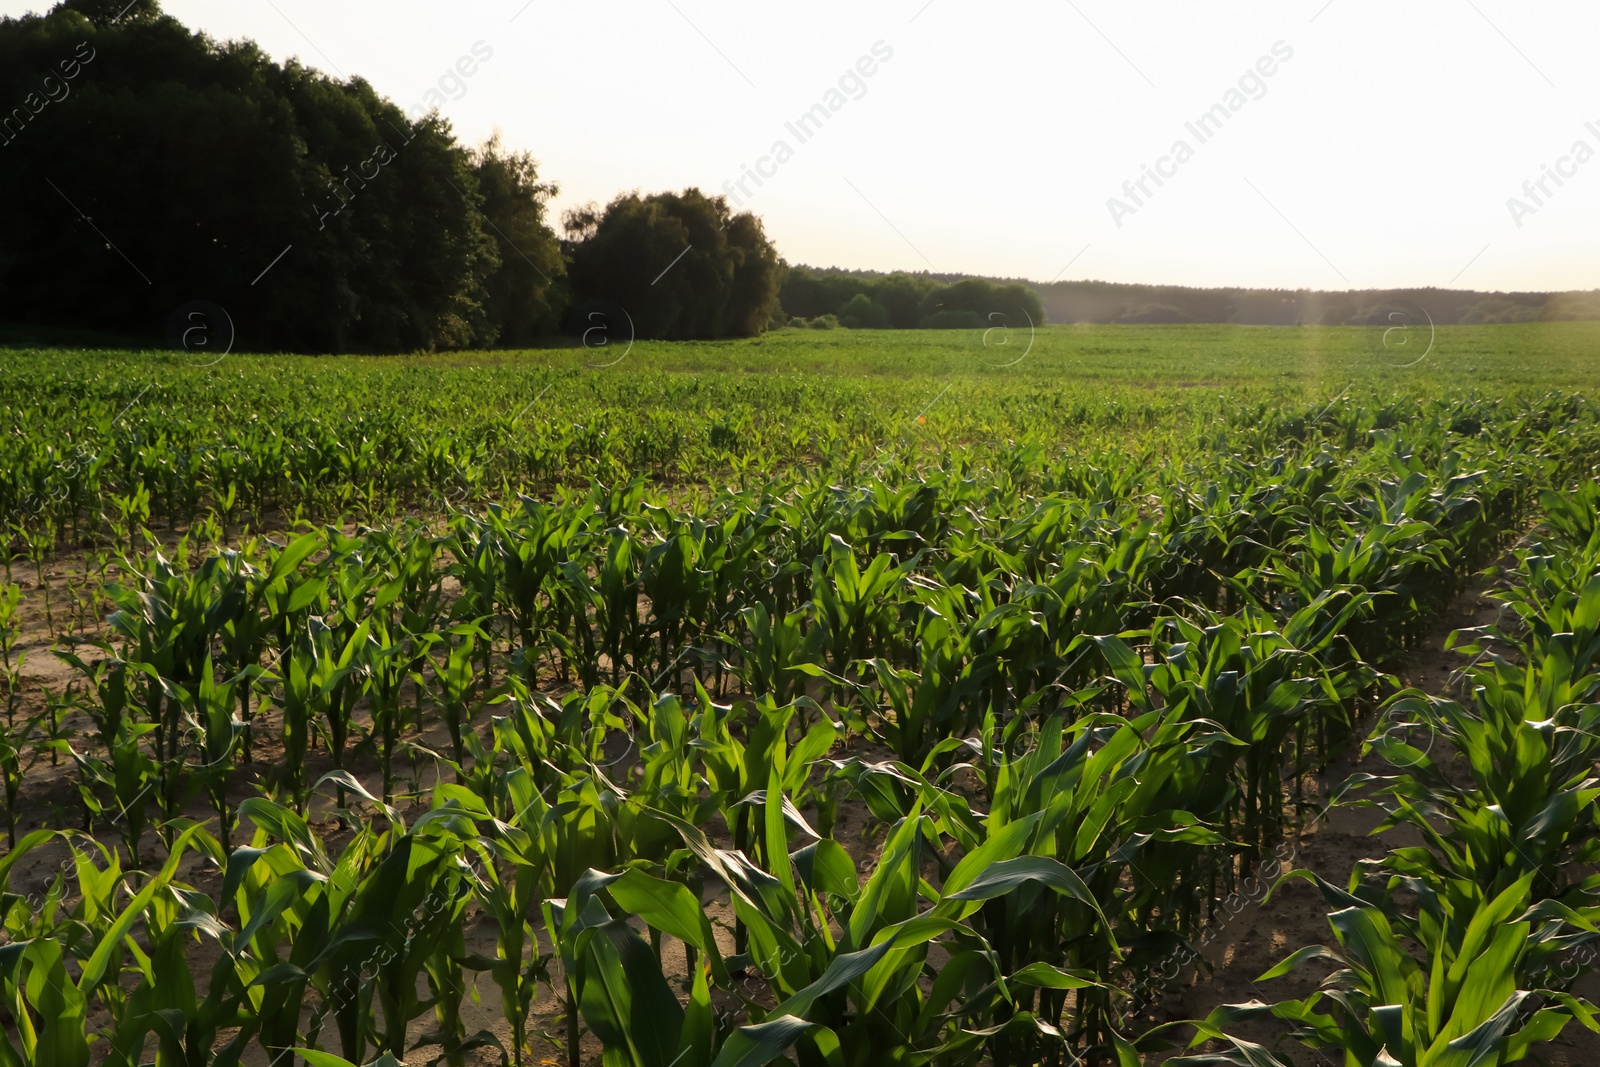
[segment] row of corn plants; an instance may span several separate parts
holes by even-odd
[[[1381,808],[1386,816],[1377,832],[1407,826],[1424,842],[1361,865],[1342,886],[1303,870],[1287,876],[1315,881],[1329,905],[1333,944],[1304,947],[1260,978],[1262,982],[1317,963],[1336,966],[1308,998],[1222,1008],[1200,1027],[1196,1042],[1220,1038],[1237,1019],[1267,1014],[1290,1023],[1290,1036],[1310,1048],[1338,1053],[1347,1064],[1421,1066],[1520,1062],[1574,1023],[1600,1032],[1600,1012],[1572,988],[1593,966],[1600,937],[1600,877],[1592,873],[1600,852],[1600,670],[1600,490],[1589,479],[1569,491],[1543,493],[1544,521],[1516,555],[1499,591],[1501,623],[1452,635],[1450,644],[1473,658],[1462,673],[1471,699],[1463,702],[1410,690],[1395,695],[1368,744],[1395,772],[1353,782],[1361,803]],[[1230,1050],[1172,1062],[1265,1065],[1280,1062],[1267,1049],[1227,1037]]]
[[[1574,416],[1563,435],[1528,428],[1555,402],[1486,419],[1471,434],[1459,414],[1381,428],[1336,411],[1327,427],[1140,480],[1111,458],[1096,466],[1033,455],[995,471],[961,462],[863,472],[844,489],[826,477],[682,503],[633,485],[458,513],[441,530],[413,521],[355,532],[313,529],[286,543],[129,557],[98,654],[64,653],[94,734],[59,743],[22,730],[18,750],[74,759],[83,800],[83,832],[20,838],[3,862],[53,849],[70,853],[49,912],[60,925],[32,925],[25,897],[7,903],[1,978],[17,1063],[73,1062],[99,1033],[97,1055],[191,1061],[263,1053],[354,1062],[436,1048],[443,1060],[489,1053],[523,1064],[539,1017],[557,1019],[566,1060],[576,1067],[588,1034],[612,1064],[1137,1062],[1163,1036],[1138,1034],[1128,1021],[1128,988],[1210,921],[1210,903],[1294,827],[1304,772],[1315,770],[1379,700],[1396,659],[1429,615],[1483,564],[1533,507],[1532,493],[1593,450],[1593,425]],[[40,1058],[57,955],[77,994],[114,1023],[62,1036],[69,1059]],[[463,999],[485,982],[497,989],[510,1035],[467,1034]],[[193,980],[183,946],[210,938],[222,954],[208,981]],[[862,804],[882,839],[835,834],[842,803]],[[336,857],[312,816],[333,811],[354,834]],[[240,781],[244,763],[283,747],[260,791]],[[491,917],[495,943],[468,946],[469,913]]]
[[[1350,713],[1375,679],[1369,667],[1449,593],[1516,512],[1516,476],[1459,473],[1461,454],[1446,451],[1434,476],[1403,442],[1390,439],[1352,457],[1340,473],[1325,448],[1297,467],[1280,455],[1258,463],[1257,480],[1273,486],[1278,519],[1257,508],[1251,530],[1218,529],[1214,515],[1189,516],[1176,534],[1164,514],[1140,519],[1135,503],[1004,492],[960,469],[880,477],[854,492],[813,481],[787,495],[732,493],[688,514],[664,510],[636,486],[456,516],[443,534],[414,521],[352,537],[329,527],[280,547],[256,543],[190,560],[184,547],[131,562],[110,594],[109,639],[94,663],[70,654],[103,751],[80,756],[87,814],[117,818],[135,846],[146,822],[130,805],[151,806],[169,822],[202,786],[215,798],[225,840],[230,777],[257,745],[256,714],[271,710],[285,754],[280,784],[297,806],[305,805],[304,754],[320,745],[338,770],[358,754],[379,760],[385,800],[396,792],[396,759],[437,715],[448,727],[452,759],[463,761],[462,724],[488,701],[500,664],[529,684],[591,687],[630,675],[659,688],[713,673],[712,688],[783,700],[807,688],[831,694],[854,725],[918,765],[950,737],[973,734],[986,718],[1053,710],[1094,683],[1099,666],[1088,640],[1154,621],[1122,660],[1165,648],[1184,619],[1229,618],[1240,633],[1292,625],[1284,650],[1326,660],[1339,674],[1320,683],[1325,700],[1297,701],[1257,738],[1240,813],[1255,846],[1277,826],[1279,748],[1292,740],[1301,761],[1320,757],[1348,731]],[[1225,540],[1254,558],[1209,603],[1185,576]],[[1245,649],[1270,661],[1258,684],[1287,661],[1266,649]],[[1376,504],[1353,508],[1342,501],[1369,494]]]
[[[1504,418],[1508,398],[1538,417],[1560,423],[1559,399],[1520,389],[1434,398],[1364,386],[1307,407],[1304,381],[1279,377],[1282,354],[1274,350],[1260,369],[1224,390],[1126,381],[1119,365],[1087,378],[1025,363],[1016,373],[964,375],[960,404],[938,405],[920,422],[904,381],[852,362],[883,355],[868,338],[830,375],[753,374],[722,369],[722,356],[692,374],[666,373],[630,360],[625,372],[595,373],[577,352],[506,358],[351,360],[234,356],[202,369],[172,354],[13,350],[0,368],[0,541],[47,561],[56,548],[106,544],[134,551],[149,527],[193,526],[211,515],[222,530],[280,527],[299,515],[320,522],[351,514],[375,523],[411,506],[434,512],[449,504],[510,499],[526,485],[542,491],[595,478],[618,483],[641,471],[660,483],[701,484],[714,476],[765,482],[802,467],[848,471],[851,459],[891,450],[920,457],[965,450],[994,467],[1015,462],[1015,441],[1040,450],[1067,447],[1086,457],[1137,435],[1139,447],[1195,454],[1205,448],[1195,429],[1221,421],[1247,437],[1247,445],[1327,434],[1343,449],[1368,429],[1401,426],[1420,406],[1466,430]],[[786,369],[781,354],[762,364],[759,345],[749,352],[765,370]]]

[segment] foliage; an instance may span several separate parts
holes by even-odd
[[[1046,315],[1037,293],[1022,283],[970,278],[949,278],[928,274],[854,272],[798,267],[789,268],[779,295],[786,312],[808,319],[834,314],[842,325],[854,329],[913,329],[988,328],[998,323],[1015,328],[1045,325]]]
[[[980,380],[958,418],[1013,418],[1036,431],[1023,440],[954,447],[935,433],[876,453],[826,426],[890,395],[847,380],[812,383],[809,397],[775,375],[741,387],[817,436],[786,435],[735,407],[733,378],[646,384],[699,402],[700,451],[746,474],[719,486],[709,464],[578,485],[555,466],[542,490],[517,476],[534,442],[510,415],[484,415],[479,439],[443,436],[452,412],[564,380],[508,362],[431,409],[392,387],[430,365],[278,363],[205,378],[121,357],[169,397],[136,415],[85,362],[11,365],[11,396],[36,385],[43,414],[13,413],[11,477],[17,547],[43,561],[61,540],[113,554],[93,592],[113,610],[96,640],[58,649],[85,732],[66,736],[22,694],[0,737],[9,811],[22,807],[15,847],[0,858],[0,982],[8,1063],[160,1062],[385,1063],[428,1046],[452,1066],[499,1039],[467,1030],[465,998],[494,991],[516,1065],[558,1052],[575,1067],[597,1041],[612,1064],[1122,1064],[1171,1042],[1179,1023],[1142,1029],[1147,1002],[1223,916],[1213,902],[1249,891],[1320,805],[1300,784],[1363,736],[1397,773],[1349,782],[1348,793],[1423,839],[1322,889],[1334,939],[1299,951],[1271,973],[1335,962],[1318,993],[1192,1020],[1188,1062],[1273,1063],[1273,1051],[1228,1034],[1242,1018],[1277,1018],[1292,1038],[1366,1065],[1510,1062],[1595,1011],[1570,989],[1591,968],[1596,930],[1595,664],[1600,661],[1600,491],[1592,487],[1600,414],[1584,394],[1511,390],[1296,398],[1278,387],[1208,399],[1183,389],[1144,402],[1099,387],[1083,441],[1045,435],[1051,405]],[[1471,702],[1427,700],[1384,674],[1459,586],[1542,516],[1543,524],[1517,551],[1502,625],[1456,638],[1474,656]],[[29,766],[61,753],[76,773],[82,830],[28,832]],[[18,612],[43,606],[45,589],[0,594],[0,646],[12,695],[21,677]],[[286,500],[331,520],[265,538],[238,529]],[[407,487],[428,480],[454,494],[434,521],[393,514]],[[300,412],[240,424],[201,396]],[[561,446],[591,463],[616,446],[577,434]],[[21,879],[62,861],[41,900]],[[845,831],[844,804],[869,816],[867,832]],[[607,379],[571,373],[566,400]],[[316,436],[322,422],[387,430]]]
[[[575,303],[580,312],[591,305],[607,304],[624,309],[638,338],[678,340],[753,336],[763,331],[774,313],[781,272],[778,256],[756,215],[731,211],[724,197],[709,197],[693,187],[681,193],[623,194],[602,209],[594,205],[569,212],[566,221],[571,251],[571,274]]]

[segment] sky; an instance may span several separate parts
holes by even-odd
[[[335,76],[361,75],[406,109],[436,104],[467,143],[500,131],[509,147],[529,149],[561,189],[557,210],[627,192],[701,187],[763,217],[768,234],[791,263],[1029,278],[1322,289],[1434,286],[1500,290],[1600,289],[1600,69],[1591,51],[1600,34],[1600,4],[1568,0],[1531,5],[1502,0],[1244,0],[1225,3],[1085,0],[815,0],[803,4],[718,0],[163,0],[166,12],[218,39],[252,38],[276,59],[298,58]],[[0,14],[18,15],[50,4],[0,0]]]

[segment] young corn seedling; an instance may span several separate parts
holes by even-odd
[[[23,698],[22,675],[27,653],[18,648],[21,631],[21,615],[22,591],[20,586],[8,582],[0,586],[0,683],[5,689],[5,713],[8,726],[13,726]]]
[[[748,692],[755,697],[768,696],[779,705],[787,704],[802,694],[803,677],[793,669],[800,664],[815,662],[819,650],[816,639],[822,631],[814,629],[808,633],[804,627],[805,612],[796,611],[779,618],[772,615],[766,605],[759,603],[739,610],[740,628],[735,630],[734,644],[739,650],[742,679]],[[748,634],[748,648],[737,638]]]
[[[478,697],[480,676],[476,669],[478,641],[488,641],[480,620],[450,627],[444,631],[439,646],[445,654],[442,661],[428,657],[439,692],[438,706],[450,737],[453,760],[458,769],[457,781],[460,785],[460,770],[465,761],[464,730],[472,730],[471,721],[483,705]],[[424,681],[420,673],[413,672],[412,679],[418,690],[422,689]]]
[[[6,809],[8,846],[16,848],[19,814],[18,799],[27,775],[42,757],[38,727],[46,716],[46,711],[18,721],[9,717],[6,723],[0,726],[0,783],[3,787]]]
[[[192,826],[174,839],[174,851],[160,871],[146,880],[121,907],[122,873],[112,858],[106,868],[96,868],[87,853],[74,855],[82,898],[71,920],[24,941],[9,943],[0,970],[0,1000],[12,1011],[12,1026],[0,1033],[0,1057],[20,1067],[54,1067],[61,1064],[88,1065],[99,1041],[111,1045],[105,1061],[120,1067],[131,1067],[141,1061],[129,1033],[138,1030],[151,1005],[139,996],[154,984],[147,972],[131,994],[121,985],[121,963],[129,953],[142,962],[150,960],[134,939],[135,928],[146,922],[151,909],[171,902],[168,891],[180,861],[200,829]],[[0,860],[0,884],[14,858],[49,840],[54,834],[39,831],[19,842],[19,850]],[[110,1027],[90,1027],[87,1017],[96,1007],[110,1013]],[[175,979],[166,991],[180,1007],[185,990]]]
[[[864,572],[858,567],[853,549],[835,537],[825,557],[819,556],[813,564],[812,606],[833,673],[844,677],[851,663],[868,659],[874,652],[892,659],[897,653],[895,637],[899,604],[898,592],[914,569],[914,562],[899,566],[887,553],[875,557]]]
[[[243,675],[218,683],[213,662],[207,658],[195,693],[169,683],[166,687],[168,699],[179,705],[188,724],[190,742],[200,762],[185,764],[185,776],[194,778],[207,793],[218,815],[220,830],[218,836],[224,853],[230,852],[233,814],[228,792],[234,773],[234,759],[244,742],[247,725],[235,715],[234,693],[244,680]]]
[[[80,790],[90,830],[95,816],[111,812],[111,820],[124,839],[132,865],[140,865],[140,845],[149,809],[161,782],[156,761],[145,753],[146,741],[156,733],[156,724],[137,722],[129,690],[129,672],[149,677],[156,673],[149,664],[132,664],[107,656],[91,666],[72,653],[57,651],[56,655],[75,669],[85,681],[86,689],[79,705],[95,723],[105,760],[68,749],[82,776]],[[109,793],[109,802],[100,793]]]
[[[484,862],[469,869],[474,892],[496,922],[496,954],[494,958],[470,957],[463,962],[474,970],[487,971],[500,990],[502,1011],[512,1031],[512,1059],[515,1067],[521,1067],[531,1051],[526,1029],[539,982],[549,980],[550,957],[541,951],[533,918],[551,891],[553,878],[548,847],[550,840],[550,810],[534,788],[532,780],[522,768],[513,768],[504,775],[504,786],[514,810],[509,819],[495,819],[481,799],[468,790],[439,786],[440,793],[453,799],[488,828],[488,834],[468,843]]]

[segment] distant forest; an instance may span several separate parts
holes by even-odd
[[[1021,326],[1026,320],[1040,325],[1047,317],[1038,292],[1026,282],[984,279],[955,275],[856,272],[800,266],[787,269],[779,292],[779,304],[793,326],[892,329],[943,329],[988,327],[996,325]]]
[[[1439,326],[1600,318],[1600,291],[1553,293],[1498,293],[1433,288],[1343,291],[1237,289],[1207,289],[1084,281],[1055,283],[1038,288],[1047,314],[1053,322],[1137,323],[1234,323],[1248,325],[1361,325],[1385,321],[1389,310],[1419,305]]]
[[[1363,325],[1384,322],[1393,309],[1420,307],[1439,325],[1600,319],[1600,291],[1499,293],[1434,288],[1346,291],[1199,288],[1079,281],[1038,284],[1016,279],[982,279],[926,272],[889,273],[798,266],[789,268],[779,294],[784,313],[809,319],[831,314],[843,326],[886,325],[893,328],[934,325],[919,314],[931,294],[943,294],[961,287],[973,309],[985,312],[948,325],[975,325],[990,312],[1014,315],[1021,304],[1038,323],[1161,324],[1206,323],[1253,325]],[[862,312],[875,305],[900,309],[886,323],[862,321]]]

